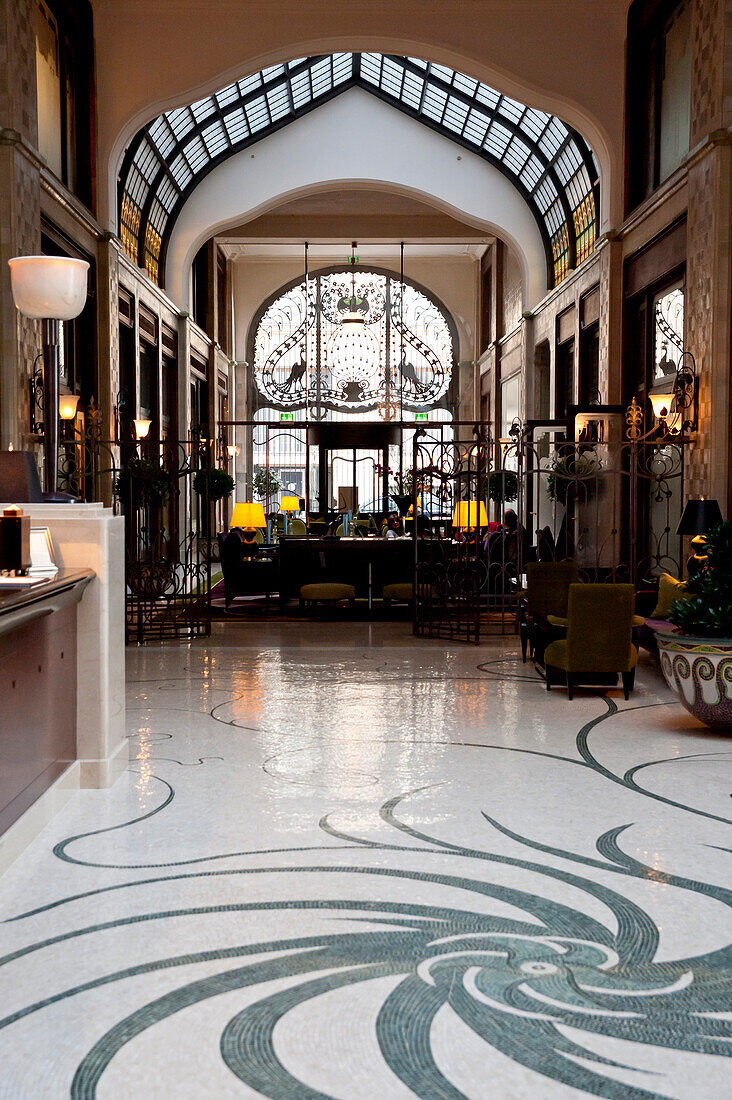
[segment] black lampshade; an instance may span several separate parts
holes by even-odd
[[[703,534],[722,522],[722,515],[717,499],[689,499],[686,504],[676,534],[686,536],[695,536]]]

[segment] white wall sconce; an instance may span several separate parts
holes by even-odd
[[[135,428],[135,433],[138,440],[144,439],[148,437],[152,421],[146,418],[138,418],[133,421]]]
[[[87,297],[87,275],[90,264],[86,261],[67,257],[45,256],[12,257],[8,262],[11,272],[11,287],[16,308],[26,317],[42,320],[44,412],[44,499],[49,502],[66,502],[74,498],[57,491],[59,427],[59,365],[60,321],[70,321],[82,313]]]

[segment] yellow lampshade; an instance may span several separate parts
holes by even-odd
[[[291,512],[300,510],[300,502],[299,497],[292,495],[286,495],[281,498],[279,512]]]
[[[421,499],[418,495],[417,500],[417,509],[421,508]],[[410,504],[408,515],[412,515],[414,506],[413,504]]]
[[[230,527],[239,527],[252,529],[261,528],[266,528],[267,525],[262,504],[260,503],[242,502],[240,503],[235,503],[230,522]]]
[[[141,418],[133,420],[137,439],[143,439],[147,437],[149,433],[152,421],[146,418]]]
[[[488,519],[484,501],[478,502],[474,501],[460,501],[455,506],[453,518],[453,527],[464,529],[472,529],[476,527],[483,527],[488,525]]]
[[[76,417],[77,407],[79,399],[79,395],[69,394],[62,394],[59,398],[59,417],[63,420],[72,420]]]

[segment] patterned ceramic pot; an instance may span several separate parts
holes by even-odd
[[[664,632],[656,632],[662,671],[669,686],[689,712],[710,728],[732,731],[732,639],[703,638]]]

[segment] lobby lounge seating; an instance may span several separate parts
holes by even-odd
[[[567,638],[550,642],[545,651],[546,686],[548,691],[559,682],[558,671],[565,673],[568,698],[573,699],[573,688],[578,681],[593,683],[605,682],[608,676],[622,675],[624,693],[627,700],[633,687],[638,650],[631,640],[634,612],[634,587],[628,584],[572,584],[569,588],[567,618],[550,615],[549,622],[558,627],[566,628]]]
[[[658,653],[656,631],[672,631],[674,627],[667,617],[675,600],[685,598],[686,585],[667,574],[662,574],[656,582],[636,592],[635,597],[634,641],[639,648],[643,648],[655,657]]]
[[[414,585],[410,582],[398,582],[385,585],[383,589],[382,596],[385,607],[389,607],[392,602],[412,603],[414,599]]]
[[[526,567],[527,586],[519,607],[519,624],[523,663],[527,661],[527,648],[531,657],[542,662],[544,647],[556,634],[556,630],[551,627],[548,620],[549,615],[566,616],[569,586],[579,582],[579,567],[576,561],[557,562],[529,562]]]
[[[354,587],[357,599],[373,600],[380,598],[385,585],[410,578],[413,572],[414,547],[410,541],[401,539],[355,538],[349,539],[311,537],[301,539],[284,539],[279,546],[280,577],[280,600],[283,605],[290,599],[298,598],[303,585],[335,582]]]
[[[347,603],[352,606],[356,596],[355,588],[351,585],[334,582],[322,582],[303,585],[300,590],[300,605],[302,610],[307,610],[321,604],[333,608],[339,604]]]
[[[225,605],[227,610],[236,597],[246,595],[264,595],[267,606],[272,592],[278,591],[279,581],[277,562],[272,558],[262,558],[245,554],[244,533],[238,528],[232,528],[226,536],[218,535],[221,563],[224,581]],[[264,540],[262,534],[258,532],[259,537],[256,541],[258,545]]]

